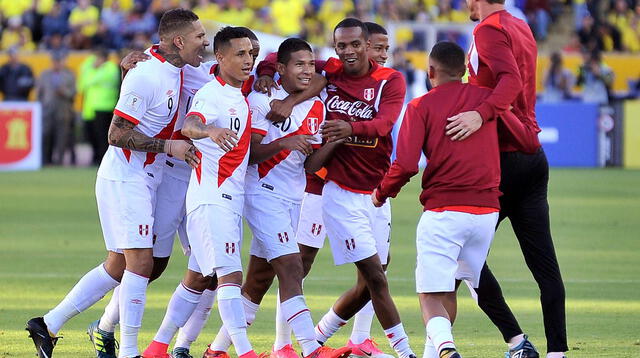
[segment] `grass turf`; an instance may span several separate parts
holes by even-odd
[[[567,292],[567,316],[570,357],[640,357],[640,211],[640,171],[608,170],[556,170],[551,171],[550,198],[553,234]],[[0,307],[0,357],[33,357],[35,351],[23,325],[31,317],[44,314],[60,300],[83,274],[98,264],[105,256],[94,196],[95,169],[47,169],[39,172],[19,173],[0,173]],[[415,177],[393,203],[392,261],[389,272],[390,287],[415,351],[421,356],[424,332],[413,284],[415,227],[421,210],[417,199],[419,180]],[[546,351],[537,288],[526,267],[509,225],[504,223],[496,236],[489,260],[492,269],[501,282],[505,294],[522,327],[541,351]],[[502,357],[505,347],[498,332],[469,297],[466,288],[461,288],[459,318],[453,330],[460,350],[465,358]],[[333,267],[329,250],[325,249],[320,254],[305,286],[307,300],[317,321],[335,298],[353,283],[354,267]],[[149,288],[146,312],[140,338],[141,349],[151,340],[162,318],[166,304],[182,274],[187,261],[177,249],[164,276]],[[60,333],[64,336],[55,351],[55,357],[92,357],[93,353],[85,331],[87,324],[100,316],[107,298],[68,322]],[[273,340],[274,288],[267,295],[249,334],[257,351],[268,350]],[[198,356],[214,336],[220,321],[215,312],[200,338],[192,347],[193,356]],[[328,343],[335,346],[346,343],[351,328],[348,324]],[[379,324],[374,321],[373,332],[383,350],[390,351]]]

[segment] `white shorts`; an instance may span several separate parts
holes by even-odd
[[[324,224],[322,208],[322,196],[320,195],[305,192],[301,206],[296,237],[298,243],[303,245],[320,249],[324,246],[326,234],[326,229]]]
[[[165,173],[157,189],[154,228],[154,234],[153,257],[168,257],[172,254],[174,240],[176,232],[179,231],[179,236],[184,252],[188,252],[189,246],[187,235],[179,229],[186,219],[185,199],[189,181],[188,177],[185,181]]]
[[[355,193],[341,188],[335,183],[330,181],[325,184],[322,197],[323,215],[334,259],[334,264],[339,265],[357,262],[377,254],[382,264],[386,264],[389,251],[390,239],[390,207],[388,203],[379,209],[373,206],[370,194]]]
[[[481,270],[484,264],[493,238],[499,212],[479,215],[453,211],[436,212],[427,210],[422,215],[418,225],[416,242],[417,246],[416,289],[417,293],[444,292],[453,292],[455,288],[455,280],[467,280],[474,288],[478,287]]]
[[[98,177],[96,181],[96,195],[98,211],[105,244],[108,251],[122,253],[124,249],[153,248],[153,231],[156,188],[150,183],[140,181],[130,182],[116,181]]]
[[[262,195],[245,195],[244,216],[253,234],[253,238],[250,250],[251,255],[270,261],[279,257],[290,254],[299,253],[299,250],[295,235],[300,213],[300,204],[294,203],[274,196]]]
[[[195,256],[196,261],[203,275],[211,275],[215,273],[220,277],[236,272],[242,272],[241,257],[241,227],[242,223],[241,216],[229,209],[218,205],[205,204],[199,206],[187,215],[187,233],[190,239],[191,249],[191,256]]]

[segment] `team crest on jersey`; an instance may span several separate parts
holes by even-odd
[[[310,133],[314,135],[318,133],[319,129],[319,118],[315,117],[307,117],[307,126]]]
[[[235,244],[236,243],[225,243],[225,250],[227,254],[234,254],[236,249]]]
[[[354,250],[356,246],[355,244],[355,240],[353,238],[345,240],[346,248],[349,250]]]
[[[147,236],[149,233],[149,225],[139,225],[139,234],[142,236]]]
[[[371,101],[375,96],[375,92],[374,88],[366,88],[368,89],[364,89],[364,99],[368,101]]]

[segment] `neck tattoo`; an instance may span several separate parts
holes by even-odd
[[[166,61],[173,65],[173,66],[181,68],[182,67],[186,64],[184,60],[181,58],[179,54],[175,53],[169,53],[161,48],[157,48],[157,53],[164,57]]]

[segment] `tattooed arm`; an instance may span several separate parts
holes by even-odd
[[[187,137],[194,139],[202,139],[208,137],[225,151],[227,152],[231,150],[236,146],[239,139],[238,138],[235,132],[227,128],[218,128],[211,124],[206,125],[199,116],[192,114],[186,117],[181,133]]]

